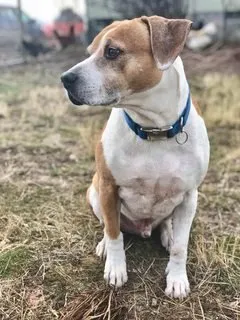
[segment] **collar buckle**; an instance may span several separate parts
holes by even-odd
[[[165,140],[169,137],[167,137],[167,132],[173,128],[173,127],[171,124],[170,126],[166,126],[161,128],[154,128],[144,127],[140,127],[140,131],[145,132],[147,135],[147,139],[148,141]]]

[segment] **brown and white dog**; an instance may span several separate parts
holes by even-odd
[[[148,238],[154,228],[160,227],[162,244],[171,254],[166,270],[167,278],[166,295],[177,298],[184,298],[190,291],[186,270],[187,250],[190,230],[197,206],[198,187],[203,180],[208,168],[209,154],[209,144],[205,123],[192,104],[182,62],[179,54],[183,47],[190,28],[191,22],[187,20],[171,20],[156,16],[152,16],[112,23],[98,34],[88,49],[90,57],[73,67],[62,75],[62,81],[72,102],[77,105],[87,104],[94,106],[101,105],[113,107],[112,112],[96,149],[96,173],[87,194],[88,200],[95,214],[104,225],[104,237],[97,247],[96,252],[98,256],[106,258],[104,278],[110,284],[120,288],[127,280],[127,271],[122,231],[132,232]],[[178,129],[173,135],[167,136],[177,122]],[[140,131],[144,132],[145,138],[141,137]],[[189,114],[185,116],[187,107]]]

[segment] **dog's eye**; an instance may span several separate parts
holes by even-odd
[[[121,51],[120,50],[120,49],[112,47],[107,47],[105,51],[105,57],[108,59],[112,59],[112,60],[117,58],[119,55]]]

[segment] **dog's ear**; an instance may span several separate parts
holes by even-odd
[[[104,35],[109,31],[119,25],[121,21],[114,21],[114,22],[107,26],[98,34],[96,36],[90,45],[88,46],[87,51],[90,54],[92,54],[98,47]]]
[[[167,19],[162,17],[156,16],[147,17],[143,16],[141,19],[148,27],[150,35],[151,47],[153,55],[159,69],[161,70],[165,70],[172,64],[183,48],[192,23],[190,20],[182,19]]]

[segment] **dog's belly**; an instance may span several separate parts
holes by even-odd
[[[152,229],[159,225],[161,221],[171,215],[176,206],[182,202],[184,196],[184,192],[181,187],[180,179],[175,178],[162,186],[159,180],[153,183],[139,179],[132,181],[131,185],[121,186],[119,189],[119,194],[121,201],[121,225],[122,229],[128,232],[144,235],[150,235]]]

